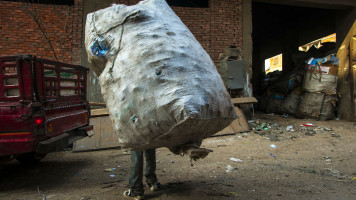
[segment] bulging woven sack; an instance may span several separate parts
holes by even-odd
[[[211,59],[189,30],[175,14],[164,0],[145,0],[133,6],[117,5],[88,14],[85,31],[85,42],[90,64],[94,71],[98,75],[103,96],[109,110],[114,129],[122,146],[137,149],[147,149],[161,147],[170,147],[205,138],[221,130],[230,124],[237,116],[230,98],[218,73]]]
[[[321,92],[329,94],[336,94],[337,88],[337,76],[335,75],[324,74],[307,71],[305,76],[304,77],[303,85],[303,89],[308,92]]]
[[[331,120],[335,117],[334,114],[336,104],[338,100],[336,96],[337,95],[330,95],[323,93],[304,93],[301,98],[301,100],[300,104],[298,108],[298,116],[300,116],[306,118],[313,118],[319,120],[325,121],[326,120]]]

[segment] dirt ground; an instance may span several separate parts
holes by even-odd
[[[318,121],[302,119],[286,118],[282,116],[256,115],[251,123],[255,130],[245,133],[215,137],[204,140],[202,147],[211,148],[214,152],[208,155],[205,159],[194,162],[192,167],[189,158],[174,155],[166,148],[157,149],[157,173],[161,186],[161,190],[156,192],[146,191],[145,195],[146,199],[159,200],[171,199],[175,200],[196,199],[333,199],[341,200],[348,199],[356,199],[356,140],[355,123],[342,121]],[[126,154],[121,150],[105,150],[101,151],[74,153],[70,151],[63,151],[50,154],[40,163],[34,166],[24,166],[15,161],[8,162],[0,171],[0,199],[33,200],[47,199],[52,200],[109,200],[126,199],[121,195],[127,187],[127,183],[130,160],[130,155]],[[311,122],[315,127],[303,127],[299,125]],[[293,126],[294,131],[285,131],[289,124]],[[116,168],[115,172],[104,172],[108,168]],[[237,163],[229,158],[236,158]],[[227,167],[232,172],[227,172]],[[276,148],[271,147],[273,143]]]

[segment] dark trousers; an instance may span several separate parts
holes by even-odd
[[[131,165],[129,178],[129,182],[130,188],[133,194],[137,195],[141,195],[144,193],[143,180],[142,182],[143,176],[143,155],[144,153],[146,164],[146,169],[145,173],[146,181],[147,184],[152,184],[157,182],[157,178],[155,173],[156,169],[156,158],[155,149],[149,149],[151,150],[147,150],[141,151],[131,150]]]

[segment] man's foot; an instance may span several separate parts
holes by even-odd
[[[159,189],[160,185],[161,184],[157,182],[155,183],[151,184],[153,183],[148,183],[146,184],[150,191],[157,191]]]
[[[134,195],[131,190],[131,189],[124,191],[123,195],[126,197],[136,200],[143,200],[144,198],[144,196],[142,195]]]

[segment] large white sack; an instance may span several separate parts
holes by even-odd
[[[161,147],[170,147],[205,138],[219,131],[229,125],[237,116],[232,103],[223,83],[211,59],[189,30],[175,14],[164,0],[145,0],[133,6],[117,5],[88,14],[85,32],[85,44],[91,66],[99,78],[104,99],[109,109],[115,132],[118,136],[119,141],[123,146],[139,149],[145,149]]]

